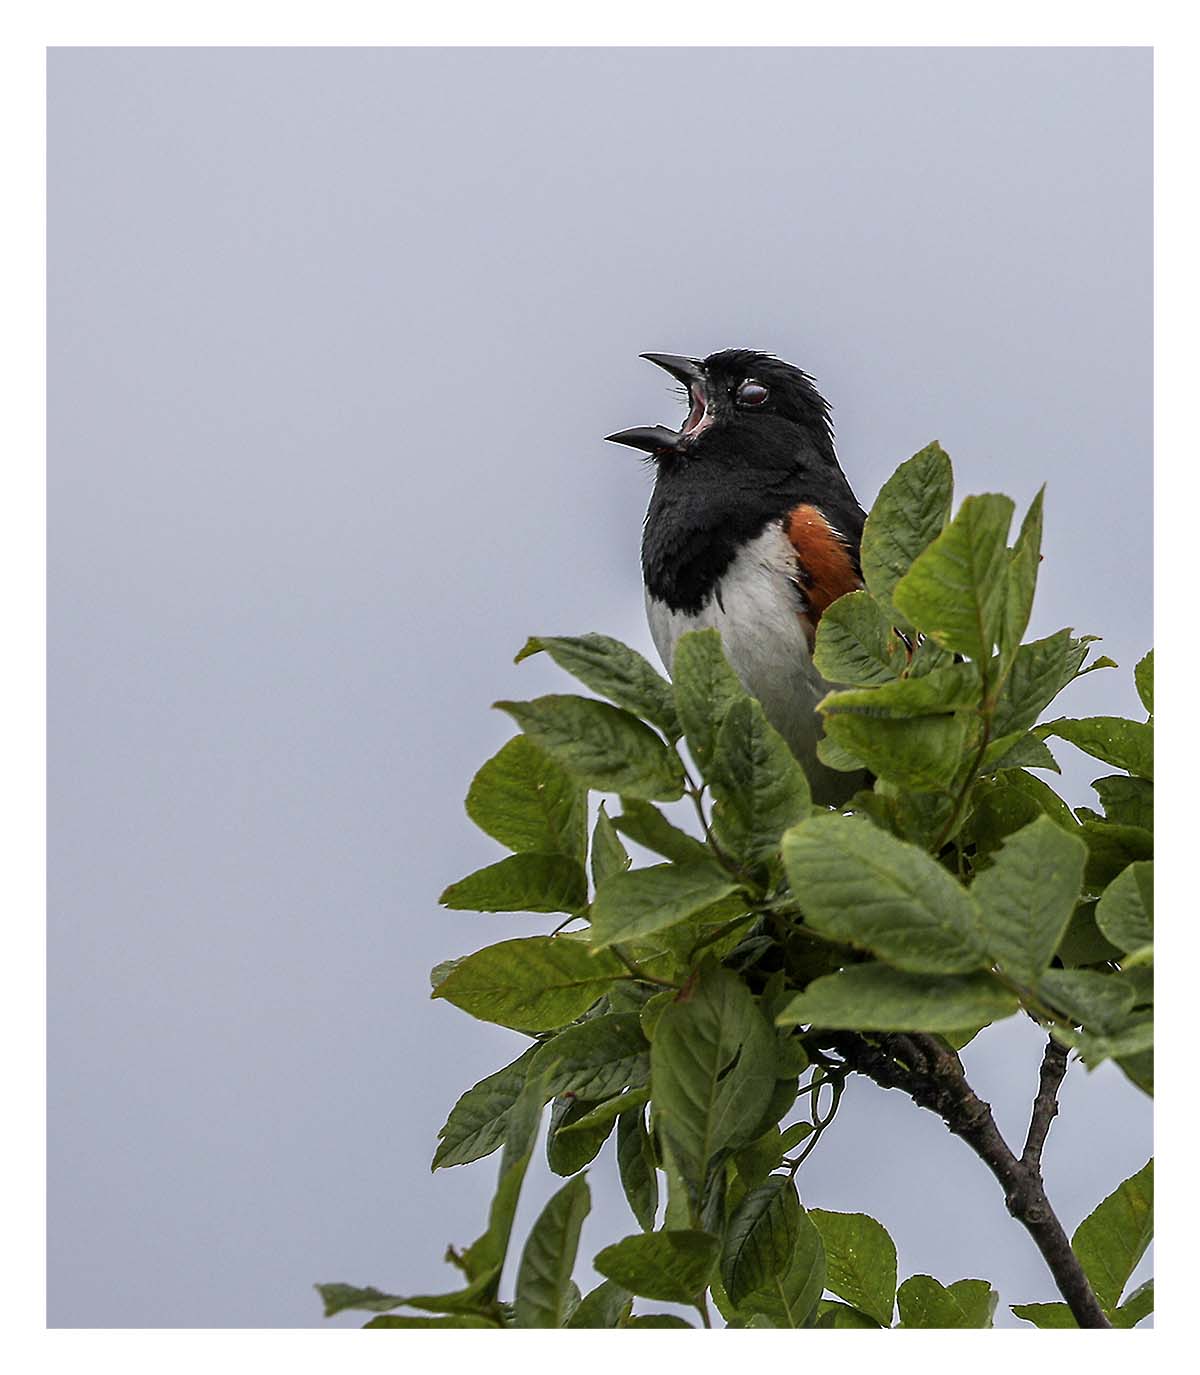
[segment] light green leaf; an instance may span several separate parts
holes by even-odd
[[[493,705],[509,714],[535,742],[584,783],[593,788],[649,799],[674,800],[682,795],[684,781],[679,757],[653,730],[627,712],[596,700],[568,694],[544,696],[528,702],[500,701]]]
[[[951,1284],[948,1288],[959,1304],[967,1318],[967,1326],[973,1328],[991,1328],[999,1297],[986,1280],[972,1279],[962,1279]]]
[[[716,745],[717,734],[726,712],[733,703],[747,694],[725,657],[719,631],[707,629],[687,632],[681,636],[675,648],[672,671],[676,703],[690,750],[702,772],[706,774]]]
[[[993,718],[993,730],[998,738],[1031,727],[1045,707],[1078,675],[1093,637],[1074,638],[1069,629],[1063,629],[1042,639],[1021,645],[1016,652]]]
[[[616,874],[605,880],[598,888],[591,908],[592,940],[595,949],[600,950],[614,943],[642,938],[684,920],[735,891],[738,885],[721,871],[709,866],[663,864]]]
[[[1088,1030],[1101,1033],[1113,1031],[1132,1008],[1135,991],[1127,982],[1111,974],[1087,970],[1050,970],[1041,975],[1037,989],[1048,1002]]]
[[[585,1176],[579,1175],[552,1196],[534,1223],[523,1252],[517,1276],[514,1309],[515,1326],[522,1328],[559,1328],[566,1322],[571,1291],[571,1280],[583,1221],[590,1210],[590,1193]]]
[[[712,857],[703,842],[674,825],[653,805],[640,799],[622,797],[622,814],[612,819],[614,827],[627,838],[668,859],[684,864],[697,863],[712,863]]]
[[[731,1301],[736,1305],[756,1290],[768,1287],[785,1274],[790,1264],[799,1233],[801,1211],[795,1186],[789,1175],[773,1175],[757,1187],[750,1189],[733,1214],[726,1229],[720,1263],[722,1282]]]
[[[618,1327],[630,1314],[633,1296],[626,1289],[610,1280],[606,1280],[583,1297],[578,1307],[565,1325],[572,1329],[604,1329]]]
[[[504,1139],[509,1114],[521,1091],[538,1046],[532,1046],[512,1063],[480,1081],[461,1095],[438,1134],[439,1142],[431,1165],[434,1170],[470,1162],[485,1157],[500,1146]]]
[[[918,973],[967,973],[986,965],[978,911],[968,891],[922,850],[885,833],[859,818],[830,815],[813,818],[789,830],[783,841],[784,864],[794,893],[799,896],[807,924],[826,936],[871,950],[898,968]]]
[[[929,716],[903,720],[838,712],[825,720],[826,737],[849,756],[848,764],[836,763],[822,752],[821,758],[832,767],[867,766],[880,778],[904,788],[920,791],[932,791],[946,788],[954,778],[960,764],[966,737],[966,724],[961,714]]]
[[[1154,1281],[1150,1280],[1137,1287],[1125,1302],[1115,1309],[1109,1311],[1108,1316],[1116,1328],[1131,1328],[1154,1311]]]
[[[471,1315],[490,1302],[488,1291],[493,1281],[493,1275],[484,1275],[481,1279],[473,1282],[462,1290],[444,1295],[423,1295],[408,1297],[390,1295],[370,1286],[363,1288],[339,1283],[315,1285],[324,1303],[324,1316],[329,1317],[348,1310],[358,1310],[383,1313],[400,1306],[416,1307],[430,1312]]]
[[[1016,1316],[1040,1329],[1075,1329],[1079,1326],[1066,1303],[1051,1302],[1014,1305],[1010,1307]]]
[[[712,821],[719,843],[734,856],[752,862],[777,854],[782,831],[811,814],[812,800],[807,777],[781,735],[769,724],[758,701],[743,697],[730,706],[721,725],[707,778],[716,802]]]
[[[778,1328],[801,1328],[809,1321],[818,1304],[826,1282],[826,1261],[821,1236],[806,1212],[800,1208],[795,1219],[795,1236],[790,1257],[784,1269],[778,1272],[762,1286],[742,1295],[738,1308],[739,1312],[765,1317]]]
[[[502,1325],[499,1321],[470,1313],[464,1313],[438,1317],[388,1315],[377,1317],[364,1324],[365,1329],[411,1329],[432,1328],[471,1329],[500,1329]]]
[[[1061,774],[1060,767],[1046,744],[1035,733],[1019,730],[993,741],[985,752],[980,768],[981,775],[1017,768],[1040,768]]]
[[[1096,910],[1096,921],[1103,934],[1123,951],[1132,952],[1153,942],[1153,861],[1140,861],[1128,865],[1107,887],[1101,897]]]
[[[937,716],[974,707],[979,704],[982,692],[978,665],[964,662],[951,664],[934,670],[922,677],[897,680],[877,687],[857,688],[829,693],[817,706],[827,720],[845,714],[905,720],[917,717]]]
[[[1114,767],[1125,769],[1130,773],[1147,780],[1153,780],[1153,726],[1149,723],[1131,721],[1123,718],[1102,716],[1075,720],[1060,718],[1042,728],[1044,734],[1057,736],[1075,745],[1086,753]]]
[[[942,531],[949,516],[954,488],[950,459],[936,441],[899,466],[881,490],[868,517],[862,534],[861,563],[867,588],[884,606],[891,605],[893,590],[917,558]]]
[[[1102,1307],[1110,1310],[1118,1304],[1125,1286],[1153,1236],[1153,1158],[1142,1169],[1119,1185],[1078,1227],[1072,1239],[1072,1247],[1090,1282]]]
[[[944,648],[967,655],[981,663],[989,661],[1000,632],[1006,606],[1008,558],[1007,539],[1014,503],[1006,496],[987,494],[967,497],[951,523],[917,559],[893,591],[893,601],[902,614]]]
[[[579,861],[563,855],[520,852],[475,872],[446,888],[439,898],[440,903],[450,909],[486,912],[580,912],[587,907],[587,880]]]
[[[801,1024],[825,1028],[867,1031],[902,1031],[947,1032],[1004,1018],[1017,1010],[1017,997],[986,972],[956,977],[907,973],[873,962],[851,965],[837,973],[817,978],[783,1008],[776,1021],[783,1026]]]
[[[586,852],[586,788],[527,737],[521,734],[508,742],[475,775],[466,798],[466,812],[480,828],[512,850],[561,854],[582,863]]]
[[[667,1302],[694,1303],[707,1286],[716,1264],[720,1246],[719,1239],[706,1232],[689,1229],[635,1234],[603,1249],[593,1260],[596,1270],[636,1295]]]
[[[659,1019],[651,1046],[651,1079],[656,1128],[672,1143],[681,1167],[696,1193],[700,1190],[710,1162],[721,1151],[750,1141],[775,1087],[775,1036],[743,982],[729,970],[708,964],[687,995],[667,1006]]]
[[[819,1329],[876,1330],[880,1330],[881,1324],[852,1306],[831,1300],[823,1300],[818,1309],[819,1315],[814,1325]]]
[[[826,1256],[826,1288],[887,1327],[891,1324],[896,1291],[897,1267],[895,1246],[886,1230],[874,1218],[858,1213],[851,1214],[810,1209],[808,1214],[821,1236]]]
[[[1139,697],[1148,714],[1153,715],[1154,709],[1153,681],[1154,675],[1154,651],[1151,650],[1139,661],[1134,670],[1135,684]]]
[[[813,656],[815,666],[828,683],[850,686],[877,686],[895,680],[907,666],[907,654],[883,608],[864,588],[840,597],[826,608],[819,621]]]
[[[584,1013],[615,980],[628,976],[624,966],[609,952],[593,953],[588,944],[568,937],[541,936],[503,941],[464,958],[430,996],[444,999],[478,1018],[523,1031],[554,1030]]]
[[[643,1109],[639,1106],[617,1118],[617,1154],[619,1175],[624,1193],[637,1221],[645,1232],[653,1231],[659,1198],[657,1174],[652,1147],[645,1125]]]
[[[1011,977],[1031,986],[1050,963],[1079,897],[1087,855],[1086,845],[1044,815],[1007,837],[993,864],[977,876],[971,891],[982,916],[984,939],[989,952]]]
[[[531,637],[515,658],[517,663],[541,651],[547,652],[557,665],[577,678],[592,690],[622,708],[658,727],[673,741],[679,738],[681,731],[670,683],[638,652],[611,637],[590,633],[573,637]]]
[[[1032,502],[1023,521],[1018,539],[1010,554],[1008,571],[1006,603],[1000,638],[1000,647],[1006,659],[1014,654],[1019,646],[1031,613],[1040,557],[1043,521],[1043,506],[1045,489],[1044,484]]]
[[[959,1281],[957,1286],[945,1287],[928,1275],[914,1275],[902,1283],[897,1292],[901,1328],[950,1329],[990,1327],[997,1296],[984,1281]],[[980,1285],[985,1292],[981,1302],[977,1290]]]
[[[606,812],[605,805],[601,800],[593,833],[591,852],[591,866],[593,881],[597,886],[612,874],[623,872],[630,867],[631,859]]]
[[[647,1081],[649,1047],[642,1033],[638,1013],[603,1014],[565,1029],[541,1044],[532,1062],[531,1072],[546,1074],[548,1095],[569,1093],[578,1099],[594,1102],[606,1099],[628,1087],[642,1085]]]

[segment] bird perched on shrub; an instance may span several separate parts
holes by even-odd
[[[863,775],[835,772],[820,763],[815,752],[822,728],[814,706],[830,688],[812,664],[812,652],[820,617],[833,600],[863,585],[859,554],[865,515],[836,458],[829,407],[807,373],[766,353],[736,349],[717,352],[702,360],[660,353],[642,354],[685,386],[690,411],[678,431],[659,425],[624,430],[607,438],[647,452],[655,467],[655,483],[644,526],[642,564],[650,632],[669,671],[677,641],[685,631],[715,626],[734,670],[807,771],[815,800],[838,804],[863,783]]]

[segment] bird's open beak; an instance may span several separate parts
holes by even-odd
[[[623,444],[652,453],[677,450],[687,440],[711,423],[711,419],[706,410],[705,374],[701,361],[689,357],[662,353],[645,353],[640,356],[660,367],[688,387],[691,409],[683,427],[677,431],[661,425],[630,428],[605,437],[608,441]]]

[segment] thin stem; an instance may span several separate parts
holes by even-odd
[[[609,947],[630,972],[633,978],[668,988],[678,990],[682,986],[672,981],[652,974],[644,970],[623,951],[619,945],[614,944]]]

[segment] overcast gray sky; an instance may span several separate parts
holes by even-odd
[[[56,1326],[302,1326],[321,1322],[312,1281],[343,1279],[412,1293],[454,1283],[441,1252],[483,1230],[496,1161],[428,1174],[436,1132],[460,1090],[514,1056],[521,1039],[427,999],[430,965],[505,936],[547,930],[545,919],[442,913],[435,900],[443,885],[500,853],[461,810],[470,775],[512,729],[489,702],[566,686],[550,664],[510,662],[527,634],[604,630],[653,653],[642,616],[638,545],[649,480],[632,453],[601,442],[608,431],[677,417],[668,382],[637,353],[763,347],[812,371],[834,407],[841,460],[865,505],[897,463],[936,436],[954,457],[959,491],[1004,490],[1023,503],[1047,480],[1045,556],[1032,632],[1093,631],[1123,668],[1085,678],[1064,702],[1076,714],[1137,712],[1129,671],[1151,641],[1151,61],[1149,50],[142,50],[56,50],[49,59],[50,821],[49,1321]],[[1009,1302],[1053,1297],[1047,1273],[983,1167],[929,1115],[864,1083],[803,1172],[807,1203],[874,1213],[896,1237],[902,1273],[988,1277]],[[1069,1229],[1150,1154],[1150,1105],[1114,1071],[1073,1069],[1046,1155],[1051,1192]],[[968,1068],[1015,1137],[1035,1086],[1041,1039],[1015,1020],[979,1039]],[[586,1254],[633,1230],[608,1146],[594,1166]],[[1061,746],[1067,793],[1079,805],[1104,769]],[[539,1158],[518,1221],[522,1231],[554,1183]]]

